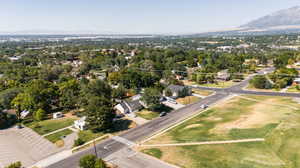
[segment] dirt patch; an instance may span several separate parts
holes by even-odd
[[[257,103],[248,107],[245,110],[245,114],[240,116],[238,119],[233,121],[217,125],[217,127],[213,130],[220,131],[228,131],[235,128],[239,129],[256,128],[261,127],[268,124],[273,123],[279,122],[280,118],[282,118],[282,114],[280,110],[276,109],[279,108],[287,109],[287,108],[269,105],[269,103],[276,103],[276,99],[267,99],[261,103]]]
[[[186,151],[182,150],[181,148],[173,147],[172,148],[168,147],[160,147],[162,148],[158,148],[162,151],[163,154],[161,160],[177,165],[181,167],[191,167],[191,163],[193,163],[193,161],[189,156],[188,158],[185,154]]]
[[[193,124],[188,126],[187,126],[183,129],[186,129],[195,128],[203,126],[202,124]]]

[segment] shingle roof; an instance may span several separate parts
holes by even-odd
[[[177,92],[182,91],[185,87],[186,86],[174,85],[170,85],[166,88],[169,89],[173,92]]]

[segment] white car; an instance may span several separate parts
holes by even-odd
[[[204,104],[200,106],[203,110],[204,109],[209,108],[207,107],[209,106]]]

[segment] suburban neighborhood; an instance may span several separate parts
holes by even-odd
[[[298,26],[300,6],[281,10],[283,4],[274,2],[271,11],[275,9],[279,11],[254,20],[238,27],[222,31],[206,31],[202,33],[193,33],[210,20],[221,25],[231,19],[218,19],[232,14],[223,10],[217,11],[211,6],[234,7],[240,11],[231,10],[235,17],[241,17],[246,5],[238,1],[216,4],[212,2],[158,2],[155,7],[150,4],[126,2],[82,2],[37,2],[29,1],[25,3],[18,0],[14,2],[0,2],[3,12],[9,9],[18,9],[15,16],[9,16],[15,24],[22,26],[55,24],[70,25],[86,24],[92,21],[94,26],[102,24],[105,33],[80,31],[69,27],[66,31],[55,31],[48,33],[41,30],[16,32],[2,31],[5,26],[11,27],[9,21],[0,14],[4,26],[0,26],[0,168],[300,168],[300,38]],[[258,15],[265,13],[262,9],[266,2],[253,2],[248,4],[250,9],[253,4]],[[208,19],[207,9],[225,15]],[[15,19],[23,14],[29,23],[25,25]],[[125,14],[116,16],[108,16],[107,9]],[[186,13],[203,13],[195,19]],[[128,28],[135,33],[120,33]],[[76,13],[69,11],[75,5],[79,5],[76,9]],[[124,18],[120,20],[113,19],[105,20],[102,16],[109,18]],[[164,33],[154,33],[158,30],[167,29]],[[97,19],[91,16],[103,12]],[[190,20],[201,20],[201,25],[195,22]],[[49,11],[41,16],[36,13]],[[126,14],[131,14],[129,19],[125,19]],[[142,32],[147,29],[151,29],[150,33]],[[174,33],[180,29],[185,33]],[[56,4],[62,8],[53,8]],[[173,6],[176,12],[168,8]],[[285,1],[284,6],[291,6]],[[42,16],[46,19],[36,19]]]

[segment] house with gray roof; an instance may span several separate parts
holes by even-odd
[[[167,97],[170,97],[175,99],[179,97],[184,97],[190,95],[192,94],[190,93],[192,93],[190,88],[186,86],[174,85],[170,85],[163,91],[163,95]]]

